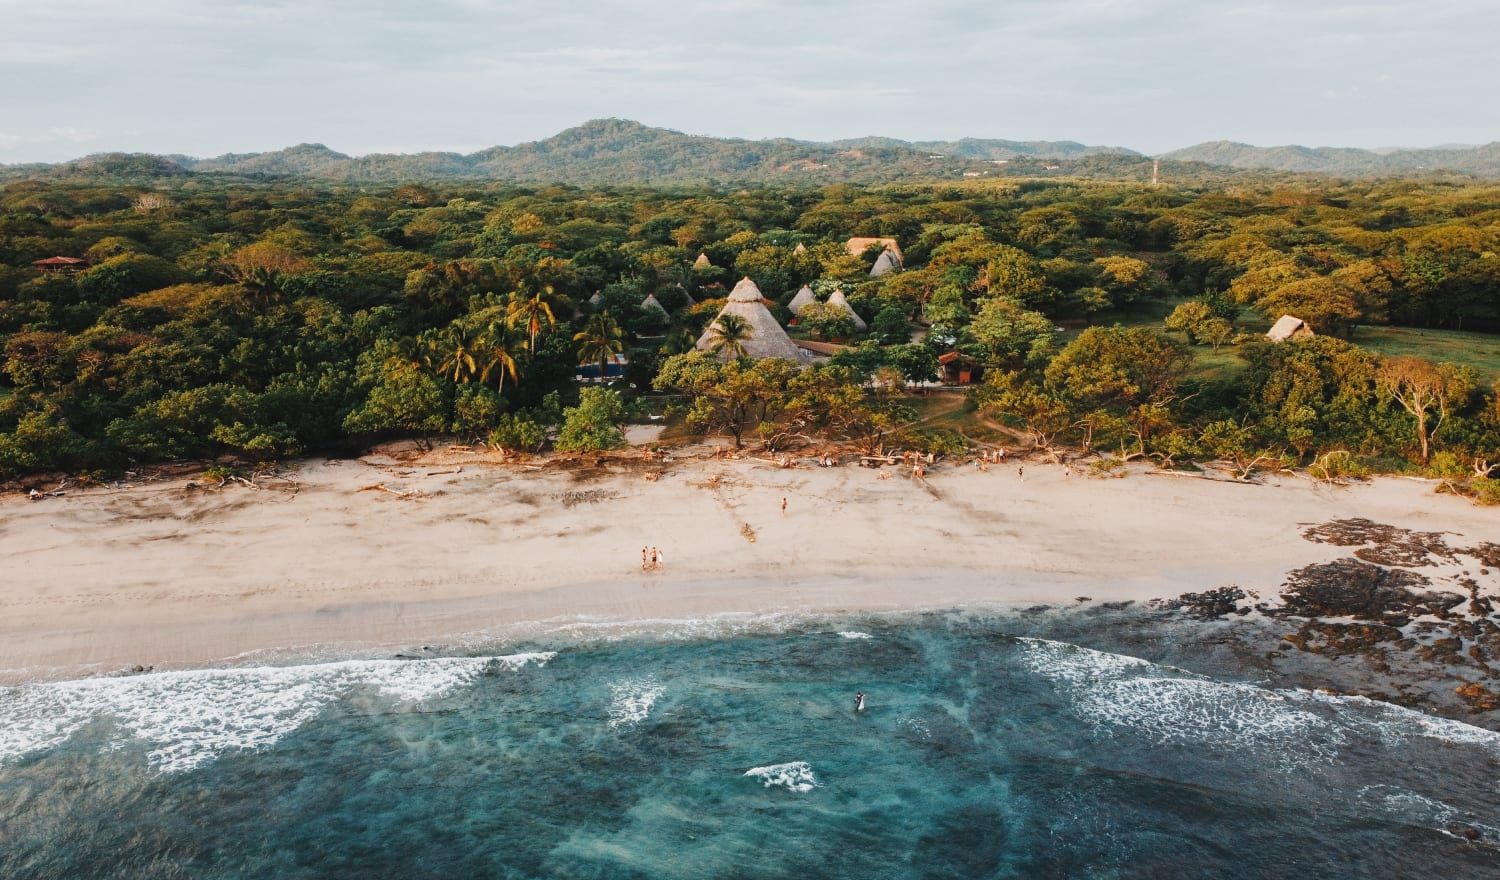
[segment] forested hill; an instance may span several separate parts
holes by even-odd
[[[584,186],[628,184],[775,183],[802,184],[873,183],[997,176],[1065,176],[1144,180],[1151,174],[1151,158],[1122,147],[1092,146],[1070,141],[1018,141],[991,139],[910,142],[878,136],[825,143],[787,139],[749,140],[697,136],[620,119],[590,121],[544,140],[465,154],[446,152],[350,156],[320,144],[304,144],[272,152],[230,154],[204,160],[180,155],[102,154],[65,163],[0,166],[0,179],[156,179],[200,173],[310,179],[360,184],[485,181],[570,184]],[[1161,170],[1171,180],[1219,178],[1258,171],[1320,173],[1341,176],[1392,176],[1446,172],[1500,178],[1500,142],[1482,147],[1387,151],[1294,147],[1265,148],[1215,141],[1167,154]]]
[[[1350,148],[1290,146],[1262,147],[1217,140],[1164,154],[1165,159],[1233,168],[1293,172],[1307,172],[1349,177],[1411,175],[1437,171],[1447,171],[1471,174],[1482,177],[1500,177],[1500,142],[1477,146],[1441,147],[1417,149],[1370,150]]]
[[[1046,165],[1053,160],[1099,159],[1118,160],[1118,166],[1082,169],[1116,176],[1145,174],[1147,159],[1122,148],[1097,148],[1071,142],[1027,142],[992,140],[914,143],[878,138],[824,144],[787,139],[747,140],[695,136],[620,119],[594,120],[544,140],[507,147],[498,146],[467,155],[443,152],[351,156],[318,144],[304,144],[273,152],[224,155],[209,159],[118,154],[95,156],[63,164],[0,167],[2,177],[141,177],[204,173],[312,178],[351,183],[494,181],[588,185],[629,184],[688,184],[710,182],[809,183],[859,183],[958,178],[998,173],[997,160],[1015,160],[1021,173],[1059,171]]]

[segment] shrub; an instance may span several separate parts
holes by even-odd
[[[625,415],[625,404],[617,392],[602,388],[586,388],[581,391],[579,405],[564,410],[564,422],[556,444],[557,450],[578,452],[599,451],[620,447],[626,443],[619,426]]]

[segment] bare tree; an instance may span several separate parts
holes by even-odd
[[[1413,417],[1419,445],[1421,461],[1424,465],[1429,462],[1433,439],[1452,413],[1469,399],[1476,387],[1475,375],[1472,369],[1449,364],[1435,364],[1422,358],[1406,356],[1387,359],[1381,366],[1377,375],[1378,388]]]

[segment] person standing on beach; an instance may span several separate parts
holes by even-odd
[[[664,568],[664,557],[657,548],[653,547],[651,549],[651,563],[653,569],[660,569]]]
[[[1018,478],[1024,479],[1024,467],[1018,467]]]
[[[648,570],[649,566],[648,552],[648,548],[643,546],[641,553],[641,568],[643,571]]]
[[[786,497],[781,498],[781,510],[782,514],[786,513],[788,506],[788,501]]]

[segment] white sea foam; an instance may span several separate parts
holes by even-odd
[[[1358,801],[1374,808],[1392,820],[1433,829],[1449,836],[1463,838],[1461,834],[1455,833],[1454,828],[1464,828],[1478,834],[1477,838],[1493,845],[1500,843],[1500,828],[1477,821],[1474,816],[1444,802],[1414,792],[1388,785],[1372,785],[1361,788],[1356,796]]]
[[[1376,738],[1387,746],[1398,746],[1416,737],[1484,747],[1500,754],[1500,733],[1359,696],[1336,696],[1298,689],[1272,690],[1246,684],[1221,682],[1129,656],[1097,651],[1070,644],[1038,639],[1019,639],[1025,648],[1021,661],[1034,672],[1058,685],[1072,699],[1074,711],[1103,735],[1124,729],[1160,744],[1199,744],[1222,749],[1254,748],[1282,769],[1293,770],[1315,762],[1331,762],[1352,736]]]
[[[1031,670],[1063,687],[1072,700],[1074,712],[1102,735],[1126,730],[1160,745],[1188,744],[1228,750],[1253,749],[1287,771],[1316,760],[1331,761],[1346,737],[1320,715],[1299,707],[1288,695],[1248,685],[1218,682],[1133,657],[1107,653],[1049,640],[1023,639],[1023,661]]]
[[[1125,674],[1135,673],[1151,668],[1153,664],[1135,657],[1098,651],[1067,643],[1035,638],[1021,638],[1017,640],[1026,648],[1021,659],[1032,671],[1049,679],[1066,683],[1075,687],[1083,687],[1102,680],[1113,679]]]
[[[845,639],[852,640],[868,640],[872,638],[871,634],[865,632],[855,631],[841,631],[837,634]]]
[[[1296,769],[1314,761],[1331,762],[1347,737],[1320,715],[1299,708],[1283,694],[1250,686],[1192,679],[1142,677],[1100,682],[1075,697],[1074,710],[1097,729],[1127,730],[1159,745],[1180,744],[1203,745],[1220,750],[1251,750],[1286,770]]]
[[[758,778],[766,788],[783,787],[798,793],[805,793],[820,785],[816,779],[809,764],[803,761],[795,761],[786,763],[753,768],[745,772],[744,776]]]
[[[1483,746],[1500,753],[1500,733],[1456,720],[1434,716],[1396,705],[1359,696],[1340,696],[1311,691],[1299,690],[1287,692],[1295,698],[1312,703],[1329,705],[1341,710],[1339,718],[1352,726],[1361,727],[1378,737],[1387,745],[1400,745],[1415,737],[1441,740],[1452,743]]]
[[[612,730],[636,724],[646,719],[656,702],[666,691],[654,677],[648,677],[620,682],[611,686],[612,697],[609,709],[609,725]]]
[[[529,653],[502,657],[444,658],[411,661],[371,660],[297,666],[236,668],[166,672],[116,678],[101,678],[0,688],[0,763],[54,748],[91,722],[106,721],[113,724],[110,748],[119,748],[131,739],[149,744],[148,763],[165,772],[186,771],[204,764],[229,750],[265,748],[306,723],[332,703],[357,688],[370,688],[403,706],[440,696],[468,683],[490,667],[516,671],[529,664],[545,665],[555,653]]]

